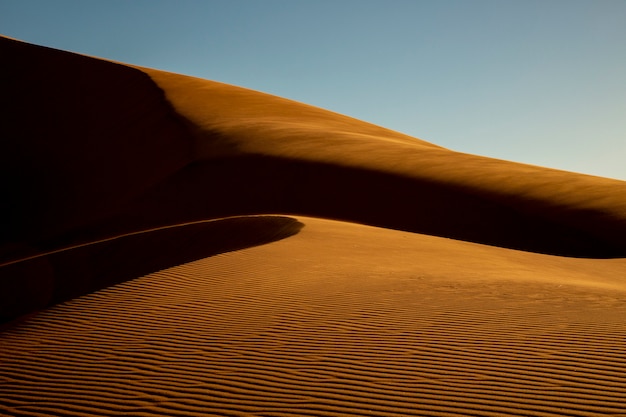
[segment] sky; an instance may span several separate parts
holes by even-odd
[[[228,83],[307,103],[399,131],[453,150],[582,173],[626,180],[626,0],[105,0],[0,0],[0,33],[27,42]]]

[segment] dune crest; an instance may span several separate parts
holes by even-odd
[[[14,80],[5,97],[15,105],[4,129],[3,167],[11,181],[3,219],[7,219],[4,260],[115,235],[172,224],[238,215],[266,213],[290,213],[332,218],[536,252],[583,257],[615,257],[626,256],[626,203],[624,182],[547,169],[454,152],[405,135],[318,108],[242,88],[160,71],[128,66],[6,39],[0,40],[8,60],[3,69],[6,79]]]
[[[625,255],[626,205],[624,182],[454,152],[415,138],[327,111],[254,91],[206,80],[142,68],[161,88],[178,113],[188,121],[196,135],[195,159],[199,164],[212,162],[226,141],[234,155],[246,156],[267,170],[271,165],[284,176],[298,175],[295,168],[284,165],[297,163],[300,169],[311,171],[288,191],[293,200],[304,199],[303,194],[316,196],[307,200],[306,207],[288,203],[273,205],[270,210],[340,218],[347,220],[527,250],[565,255],[612,257]],[[335,199],[344,193],[350,195],[331,209],[310,201],[331,195]],[[392,210],[368,196],[369,187],[373,188],[369,194],[398,202]],[[285,180],[277,175],[263,188],[284,187]],[[329,177],[341,177],[346,183],[333,188]],[[529,228],[543,229],[543,233],[525,236]],[[441,224],[442,220],[455,222],[454,230]],[[465,208],[468,213],[450,211],[449,206]],[[475,213],[485,210],[485,219],[478,218]],[[314,183],[311,175],[319,175],[322,179]],[[346,180],[355,170],[359,172],[352,180]],[[385,194],[385,190],[396,186],[394,192]],[[425,199],[432,207],[424,211]],[[538,240],[550,241],[543,248]],[[351,215],[341,211],[349,206]],[[403,220],[391,222],[390,217]]]
[[[0,128],[1,179],[5,182],[0,218],[0,320],[14,320],[0,327],[0,416],[205,416],[363,416],[626,416],[626,307],[626,183],[455,152],[403,134],[308,105],[225,84],[118,63],[0,38],[6,114]]]
[[[442,238],[298,216],[303,231],[284,240],[203,259],[158,272],[60,305],[43,313],[0,337],[0,373],[11,382],[0,386],[0,412],[15,416],[40,415],[89,415],[194,416],[215,415],[250,416],[529,416],[617,416],[626,413],[626,358],[624,354],[625,260],[599,260],[564,258],[510,250]]]
[[[160,270],[218,254],[263,244],[286,238],[297,233],[304,226],[289,216],[257,216],[233,217],[176,225],[124,235],[37,255],[0,266],[0,323],[12,321],[37,310]]]

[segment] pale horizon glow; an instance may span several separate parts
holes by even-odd
[[[109,0],[102,2],[75,0],[0,0],[0,34],[45,46],[228,83],[307,103],[399,131],[453,150],[565,170],[626,180],[626,1],[620,0],[327,0]]]

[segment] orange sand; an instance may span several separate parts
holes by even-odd
[[[0,416],[171,416],[404,415],[489,416],[626,416],[626,182],[457,153],[383,128],[303,104],[220,83],[120,64],[0,38],[7,105],[2,128],[2,178],[6,182],[0,246],[0,315],[5,323],[0,336]]]

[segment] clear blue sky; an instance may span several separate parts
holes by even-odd
[[[0,0],[0,33],[29,42],[238,85],[305,102],[397,130],[458,151],[626,180],[626,0],[98,0]]]

